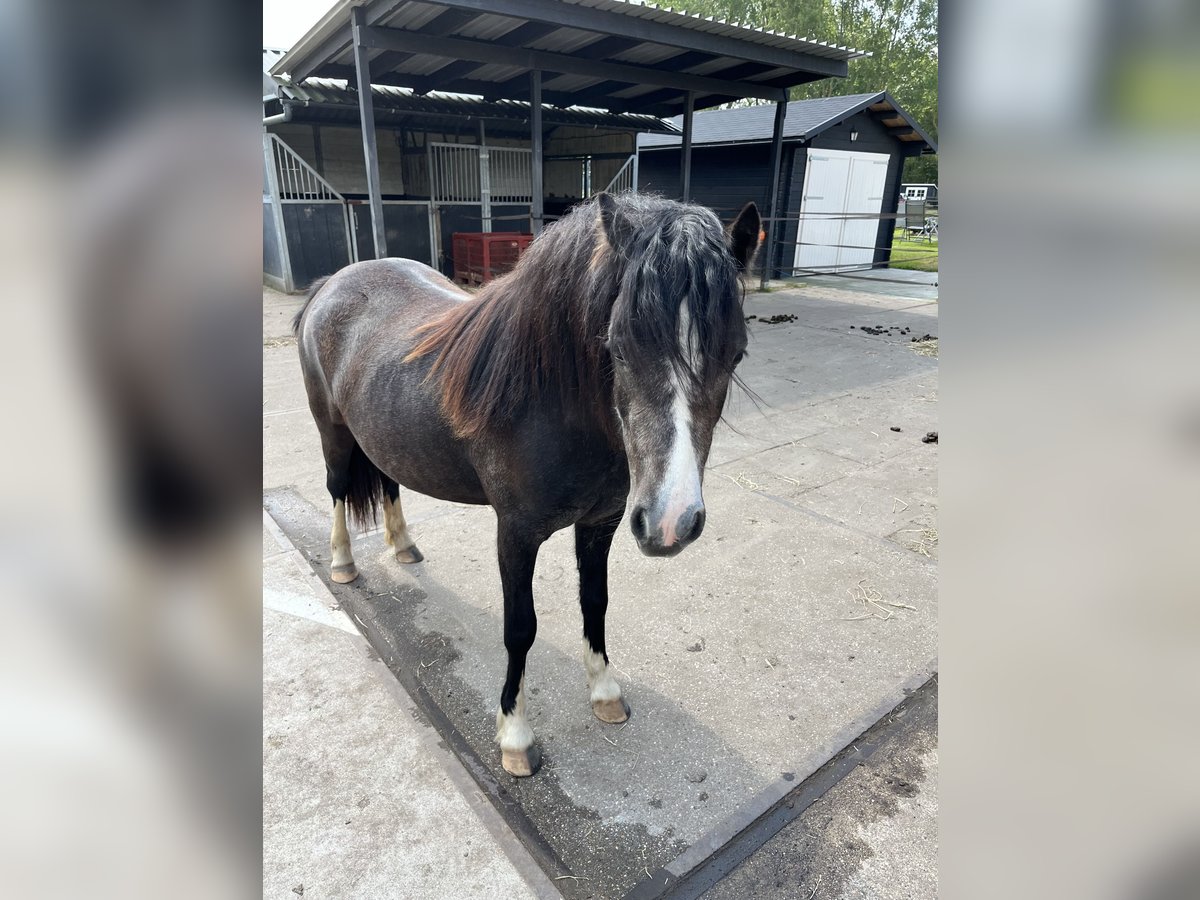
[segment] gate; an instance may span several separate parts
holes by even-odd
[[[264,257],[277,262],[279,286],[288,292],[305,287],[317,278],[334,272],[358,258],[353,238],[349,209],[346,200],[300,156],[276,135],[265,132],[263,148],[267,191],[264,195]]]

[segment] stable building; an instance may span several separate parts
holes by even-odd
[[[452,235],[514,228],[536,236],[547,221],[599,190],[635,188],[636,134],[679,132],[683,150],[676,154],[683,184],[689,179],[691,130],[695,112],[749,97],[774,104],[773,148],[780,149],[789,88],[848,73],[849,61],[869,54],[832,43],[621,0],[339,0],[293,46],[264,61],[264,282],[292,291],[354,259],[406,255],[429,262],[448,274],[458,269]],[[780,182],[780,153],[763,162],[768,184]],[[772,189],[761,209],[770,218]],[[660,122],[678,114],[678,126]]]
[[[532,233],[532,149],[529,134],[530,104],[522,101],[486,101],[480,98],[432,91],[422,95],[391,85],[371,86],[376,135],[380,199],[387,255],[423,261],[452,278],[456,274],[453,234]],[[310,77],[299,85],[278,80],[264,72],[264,281],[279,290],[296,291],[352,262],[376,258],[357,92],[344,80]],[[660,118],[642,114],[547,107],[543,108],[543,208],[547,218],[563,214],[572,205],[602,190],[632,190],[637,133],[677,133],[677,129]],[[282,50],[264,49],[264,71],[284,56]]]
[[[774,240],[770,252],[772,278],[796,274],[849,272],[888,264],[905,158],[937,152],[936,145],[887,92],[870,93],[788,102],[782,130],[782,169]],[[770,164],[776,108],[769,104],[695,113],[689,199],[713,208],[725,220],[750,198],[767,210],[771,193]],[[678,198],[684,196],[680,177],[682,140],[678,135],[645,133],[638,140],[638,189]]]

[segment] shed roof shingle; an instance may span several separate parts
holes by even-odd
[[[936,146],[888,94],[881,90],[877,92],[791,101],[788,105],[784,126],[784,140],[811,138],[862,109],[884,102],[910,125],[916,135],[936,151]],[[695,112],[693,123],[693,145],[770,141],[773,135],[775,104],[761,105]],[[680,146],[681,136],[668,134],[641,134],[638,140],[638,149],[653,149]],[[667,121],[681,128],[682,117],[678,116]]]

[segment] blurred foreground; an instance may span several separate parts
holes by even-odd
[[[257,554],[259,239],[259,45],[257,11],[220,3],[98,4],[8,2],[0,7],[0,186],[3,190],[5,424],[0,525],[8,584],[0,661],[0,867],[6,896],[172,897],[241,895],[258,891],[260,688]],[[1194,270],[1200,239],[1197,125],[1187,103],[1200,85],[1197,6],[1193,3],[988,2],[947,8],[942,24],[942,459],[942,876],[946,897],[1195,897],[1200,843],[1200,788],[1186,752],[1196,745],[1200,674],[1194,556],[1200,543],[1200,370],[1192,337],[1200,325]]]
[[[1175,760],[1200,737],[1200,612],[1194,566],[1200,535],[1200,368],[1195,347],[1200,311],[1195,269],[1200,243],[1199,121],[1185,111],[1200,84],[1200,7],[1184,1],[1040,3],[1021,0],[947,6],[942,25],[941,229],[942,503],[942,887],[947,897],[1195,897],[1200,895],[1200,786],[1193,767]]]
[[[4,102],[0,140],[0,187],[9,205],[3,221],[5,343],[1,558],[9,578],[0,648],[0,871],[6,896],[231,897],[251,894],[257,881],[260,811],[259,568],[256,549],[260,357],[254,332],[259,264],[257,22],[220,3],[145,5],[6,3],[0,36]]]

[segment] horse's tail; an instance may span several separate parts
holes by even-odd
[[[390,480],[370,461],[356,442],[349,461],[348,484],[345,499],[345,504],[351,523],[358,529],[365,530],[373,526],[377,520],[377,513],[385,495],[385,483]]]
[[[324,276],[312,282],[307,293],[304,303],[293,319],[292,324],[293,334],[298,337],[301,324],[304,314],[314,298],[331,276]]]

